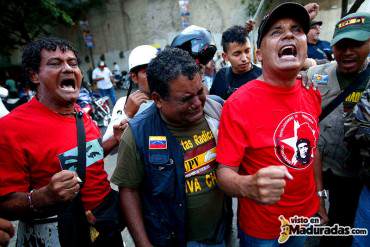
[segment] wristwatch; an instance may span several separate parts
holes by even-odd
[[[318,197],[325,199],[329,198],[328,197],[328,191],[324,189],[325,190],[318,191],[317,193]]]

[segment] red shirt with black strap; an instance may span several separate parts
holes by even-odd
[[[239,174],[255,174],[259,169],[269,166],[286,166],[294,178],[286,181],[285,191],[280,201],[272,205],[264,205],[248,198],[239,198],[239,224],[242,230],[247,234],[254,237],[264,239],[274,239],[278,237],[280,232],[280,222],[278,218],[282,214],[286,219],[295,215],[308,217],[313,216],[319,209],[319,198],[317,197],[313,166],[319,133],[318,118],[321,111],[321,99],[319,93],[312,89],[308,90],[301,86],[301,82],[297,80],[295,85],[290,88],[280,88],[259,80],[253,80],[241,87],[228,99],[223,107],[219,131],[217,150],[217,161],[221,164],[232,167],[239,167]]]
[[[74,116],[64,116],[54,112],[42,104],[35,97],[31,101],[13,110],[11,113],[0,119],[0,185],[0,197],[13,192],[28,192],[33,189],[38,189],[48,184],[52,176],[62,170],[62,167],[66,167],[77,159],[77,136],[76,121]],[[81,192],[84,205],[87,211],[93,209],[102,202],[105,196],[108,195],[111,189],[104,167],[104,155],[99,130],[92,120],[90,116],[84,114],[83,119],[86,135],[86,180]]]

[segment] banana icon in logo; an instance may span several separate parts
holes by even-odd
[[[281,243],[285,243],[289,239],[290,235],[290,224],[288,220],[282,215],[281,216],[280,214],[279,219],[281,223],[281,230],[280,235],[278,239],[278,243],[283,244]]]

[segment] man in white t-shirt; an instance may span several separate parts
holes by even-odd
[[[112,105],[115,105],[116,101],[115,93],[114,88],[112,83],[113,77],[113,76],[110,70],[105,65],[104,61],[101,61],[98,67],[93,70],[92,77],[94,83],[97,83],[97,87],[102,97],[104,96],[108,96],[111,100]]]

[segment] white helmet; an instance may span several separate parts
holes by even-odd
[[[152,59],[156,57],[157,53],[157,49],[152,46],[148,45],[142,45],[133,49],[130,54],[128,59],[129,67],[129,71],[138,66],[145,65],[149,64],[149,63]]]

